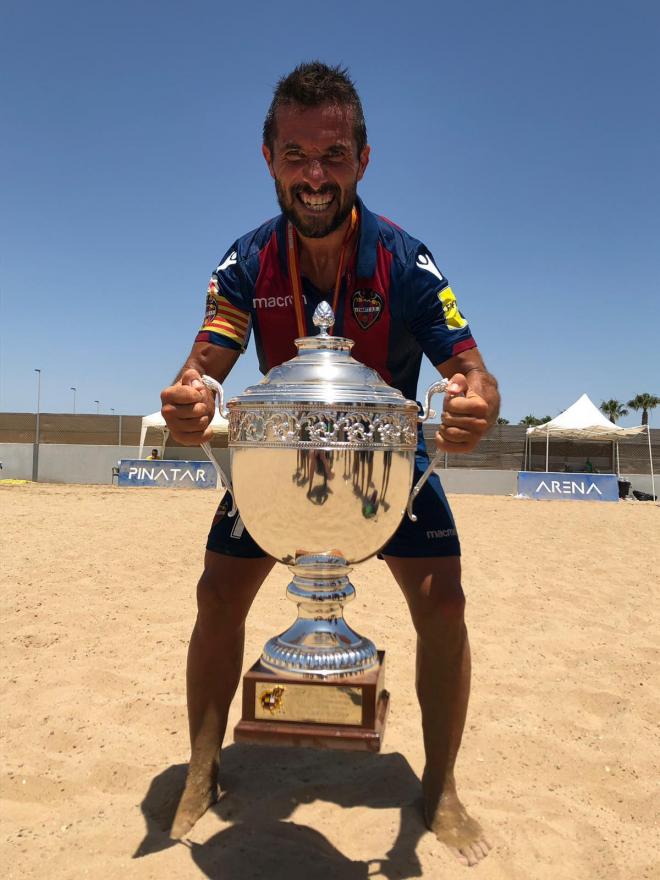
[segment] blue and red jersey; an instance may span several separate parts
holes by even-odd
[[[436,367],[458,353],[477,346],[466,320],[460,312],[449,283],[436,266],[430,251],[420,242],[389,221],[370,212],[358,198],[359,242],[343,276],[333,334],[354,339],[353,357],[376,370],[387,383],[399,389],[407,399],[415,399],[421,359],[424,353]],[[196,341],[244,350],[253,331],[261,372],[265,372],[296,355],[294,340],[298,335],[286,246],[287,219],[282,214],[237,240],[212,274],[207,294],[206,316]],[[307,333],[315,335],[312,316],[317,304],[328,297],[303,276],[302,289]]]

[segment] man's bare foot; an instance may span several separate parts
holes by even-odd
[[[447,789],[440,795],[433,789],[436,788],[423,779],[425,820],[428,828],[433,831],[440,842],[444,843],[461,863],[470,867],[475,865],[485,858],[492,847],[478,822],[469,816],[459,799],[454,788]]]
[[[208,771],[198,772],[189,770],[185,785],[172,825],[169,836],[173,839],[179,839],[188,833],[209,807],[219,799],[219,792],[215,777],[215,770],[211,781]]]

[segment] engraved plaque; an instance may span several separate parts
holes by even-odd
[[[360,725],[362,721],[362,688],[345,686],[327,686],[285,683],[279,684],[261,681],[256,683],[255,694],[255,719],[263,720],[309,722],[318,723]]]

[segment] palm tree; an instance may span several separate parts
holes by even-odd
[[[647,393],[643,393],[637,395],[626,404],[635,411],[642,410],[642,425],[648,425],[648,414],[650,410],[660,405],[660,397]]]
[[[532,426],[537,426],[545,423],[551,420],[551,416],[546,416],[542,418],[535,417],[535,416],[530,414],[526,416],[520,420],[519,424],[523,425]]]
[[[610,420],[614,425],[619,418],[628,414],[628,411],[622,403],[615,399],[611,399],[606,401],[602,401],[600,405],[601,410]]]
[[[498,417],[496,423],[498,425],[505,425],[509,424],[509,420],[505,418],[501,417]]]

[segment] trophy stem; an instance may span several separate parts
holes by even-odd
[[[373,643],[353,631],[343,618],[343,606],[355,598],[355,590],[348,577],[350,568],[342,557],[319,554],[300,556],[290,568],[294,576],[287,589],[287,596],[298,606],[298,618],[284,633],[267,641],[261,657],[261,664],[273,672],[324,678],[353,676],[363,672],[378,664],[378,654]]]

